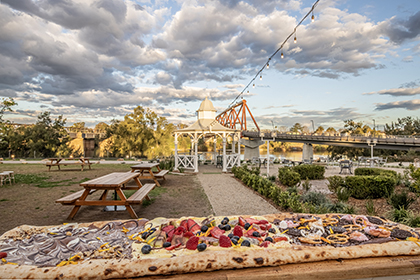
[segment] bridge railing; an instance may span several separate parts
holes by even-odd
[[[290,140],[294,139],[298,140],[302,140],[327,141],[354,142],[365,143],[376,140],[376,144],[399,144],[420,145],[420,137],[416,136],[398,135],[381,135],[377,136],[367,135],[334,134],[311,134],[301,133],[303,134],[295,133],[280,133],[275,131],[267,132],[258,132],[244,131],[243,136],[254,138],[259,138],[268,139],[266,138],[286,139]]]

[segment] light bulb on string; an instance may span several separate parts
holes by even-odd
[[[311,19],[313,23],[315,19],[314,17],[314,14],[312,12],[312,18]]]
[[[253,88],[255,88],[255,82],[253,85]]]
[[[269,69],[269,63],[267,61],[267,69]]]
[[[262,75],[260,75],[260,80],[262,80]]]
[[[282,51],[281,56],[281,58],[284,58],[284,55]]]
[[[295,45],[297,42],[296,32],[295,34],[294,41]]]

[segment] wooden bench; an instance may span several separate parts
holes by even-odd
[[[144,184],[143,187],[138,190],[132,195],[127,199],[127,203],[130,204],[141,204],[144,199],[150,200],[149,195],[148,197],[149,192],[155,188],[156,184]]]
[[[80,191],[73,193],[67,196],[61,198],[55,201],[57,203],[62,203],[63,205],[72,204],[81,197],[84,191],[85,190],[80,190]],[[94,193],[96,191],[95,189],[91,189],[89,193],[90,194]]]
[[[166,180],[164,176],[170,171],[168,170],[163,170],[159,171],[160,172],[154,174],[154,175],[156,178]]]

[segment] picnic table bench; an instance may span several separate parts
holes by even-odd
[[[50,171],[52,166],[57,166],[59,171],[61,171],[60,165],[61,166],[76,165],[80,165],[81,167],[81,171],[83,171],[84,167],[84,166],[88,166],[90,170],[91,169],[91,165],[92,163],[86,158],[72,159],[74,158],[49,158],[50,161],[45,163],[48,168],[48,171]]]
[[[140,173],[115,172],[98,178],[96,178],[80,184],[85,189],[56,200],[55,202],[65,205],[73,205],[74,207],[67,219],[72,219],[76,214],[82,205],[103,206],[116,206],[123,205],[132,218],[139,218],[131,206],[133,204],[140,204],[145,199],[150,200],[149,193],[156,185],[154,184],[148,184],[142,185],[139,179]],[[98,200],[86,200],[87,196],[99,190],[104,191]],[[121,200],[112,200],[107,199],[108,192],[113,190],[120,199]],[[127,199],[122,190],[129,190],[131,189],[136,189],[137,191]],[[135,180],[136,186],[129,187],[125,185],[131,180]]]
[[[160,169],[159,164],[160,163],[151,163],[145,162],[132,166],[131,167],[131,172],[136,172],[140,173],[140,175],[139,179],[153,179],[157,186],[160,186],[159,181],[158,183],[157,179],[161,179],[166,180],[164,176],[170,171],[168,170],[164,170]],[[157,171],[153,172],[153,168],[157,168]]]

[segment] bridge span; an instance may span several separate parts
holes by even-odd
[[[242,131],[242,136],[247,137],[251,140],[256,140],[286,142],[294,142],[308,144],[315,144],[347,147],[360,148],[370,148],[370,146],[374,145],[376,149],[401,150],[407,150],[420,151],[420,137],[404,136],[395,136],[391,135],[374,137],[370,136],[350,135],[322,135],[300,134],[281,133],[274,131],[269,132],[253,131]]]

